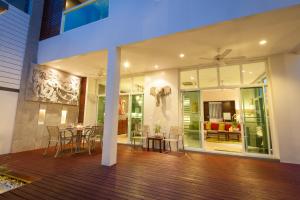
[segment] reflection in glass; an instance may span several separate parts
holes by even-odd
[[[100,96],[99,98],[98,96],[98,115],[97,120],[98,124],[104,124],[105,107],[105,98],[104,96]]]
[[[195,91],[193,92],[183,92],[182,96],[183,116],[183,125],[185,138],[184,139],[185,146],[190,147],[200,148],[202,146],[201,142],[200,121],[200,110],[199,101],[200,93],[199,91]]]
[[[200,69],[199,72],[199,87],[202,88],[217,87],[218,85],[218,79],[217,68],[209,68],[207,69]]]
[[[132,95],[132,99],[131,114],[131,132],[141,130],[143,122],[143,114],[144,96],[141,94],[137,94],[139,95]]]
[[[194,89],[198,87],[197,72],[196,70],[191,70],[193,71],[184,71],[180,72],[180,88],[183,89]]]
[[[221,86],[226,86],[239,85],[241,84],[240,71],[240,66],[238,65],[234,65],[232,66],[228,66],[220,67],[220,82]]]
[[[123,92],[123,94],[125,93],[127,94],[131,92],[132,86],[132,79],[130,78],[122,78],[120,81],[120,91],[121,95]]]
[[[250,84],[254,84],[263,83],[265,79],[266,75],[266,73],[265,62],[260,62],[258,63],[244,64],[242,67],[243,83],[248,85]]]
[[[244,130],[246,150],[247,152],[256,153],[269,154],[269,135],[268,131],[269,131],[267,122],[266,111],[264,95],[264,91],[263,87],[255,87],[253,88],[247,88],[241,89],[242,106],[244,114]]]

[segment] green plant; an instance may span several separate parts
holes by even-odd
[[[161,127],[159,124],[156,124],[155,127],[155,133],[160,133]]]

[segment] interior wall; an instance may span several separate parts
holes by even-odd
[[[150,130],[153,134],[155,125],[159,124],[164,131],[169,131],[170,126],[178,126],[179,122],[179,104],[178,99],[179,101],[178,86],[178,70],[173,70],[160,71],[156,72],[145,74],[144,97],[144,124],[150,126]],[[150,90],[152,87],[161,88],[167,86],[171,87],[171,94],[163,98],[159,107],[156,106],[155,97],[150,95]]]
[[[270,57],[269,62],[269,67],[272,89],[272,98],[274,117],[274,121],[273,123],[275,128],[272,140],[274,145],[276,145],[274,149],[278,148],[277,145],[279,145],[279,149],[280,157],[281,162],[294,163],[300,164],[300,144],[299,146],[300,137],[299,130],[300,108],[299,104],[300,100],[300,95],[299,91],[300,85],[300,55],[286,54],[278,55]]]
[[[2,91],[0,89],[0,111],[1,109],[0,116],[0,154],[3,154],[10,153],[11,146],[13,134],[13,130],[15,121],[16,108],[17,108],[18,93],[14,92]]]
[[[84,124],[87,125],[93,125],[97,124],[97,80],[93,78],[87,78],[87,82],[86,97],[85,107],[84,120]]]

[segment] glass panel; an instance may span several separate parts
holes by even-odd
[[[241,89],[241,93],[242,105],[244,116],[244,130],[246,150],[247,152],[256,153],[269,154],[268,140],[269,142],[269,136],[267,124],[267,119],[265,114],[265,110],[264,91],[262,87],[256,87],[254,88],[249,88]]]
[[[191,70],[193,71],[184,71],[180,72],[180,88],[183,89],[193,89],[198,88],[197,83],[198,82],[197,77],[197,71],[195,70]]]
[[[200,69],[199,72],[199,87],[202,88],[217,87],[218,85],[218,81],[217,68],[209,68],[207,69]]]
[[[121,95],[119,98],[119,112],[118,129],[118,142],[123,143],[127,143],[128,139],[128,113],[129,99],[129,95]]]
[[[30,12],[29,11],[30,4],[30,0],[6,0],[6,2],[12,5],[26,13]]]
[[[133,80],[133,92],[137,92],[140,93],[144,92],[144,77],[142,76],[140,77],[134,77]]]
[[[258,63],[244,64],[242,67],[243,83],[246,84],[252,84],[263,83],[265,79],[266,75],[266,71],[265,64],[264,62],[262,62]]]
[[[95,1],[91,1],[91,3],[87,2],[86,4],[79,5],[78,7],[74,7],[73,10],[67,11],[65,11],[64,16],[64,32],[70,30],[74,29],[76,28],[105,18],[108,17],[109,7],[109,0],[97,0]]]
[[[182,94],[183,114],[183,126],[184,130],[185,138],[184,137],[185,146],[190,147],[194,147],[198,148],[202,147],[201,141],[200,122],[200,109],[199,102],[200,92],[196,91],[194,92],[185,92]]]
[[[130,78],[124,78],[120,80],[120,93],[129,93],[131,92],[132,84],[132,79]]]
[[[234,66],[230,66],[220,67],[220,82],[221,86],[226,86],[239,85],[241,84],[240,71],[240,66],[238,65],[232,65]]]
[[[135,130],[141,130],[141,129],[143,122],[143,114],[144,96],[142,95],[132,95],[132,99],[131,116],[131,132]]]
[[[98,115],[97,120],[98,124],[104,124],[105,108],[105,97],[99,97],[98,100]]]
[[[100,79],[102,80],[97,80],[98,88],[98,95],[105,95],[106,89],[106,80]]]

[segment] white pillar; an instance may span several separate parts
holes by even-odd
[[[104,127],[103,147],[102,152],[102,165],[109,166],[116,164],[117,158],[117,142],[118,120],[118,106],[119,94],[120,72],[120,48],[116,47],[108,49],[108,62],[107,69],[106,92],[105,114]]]

